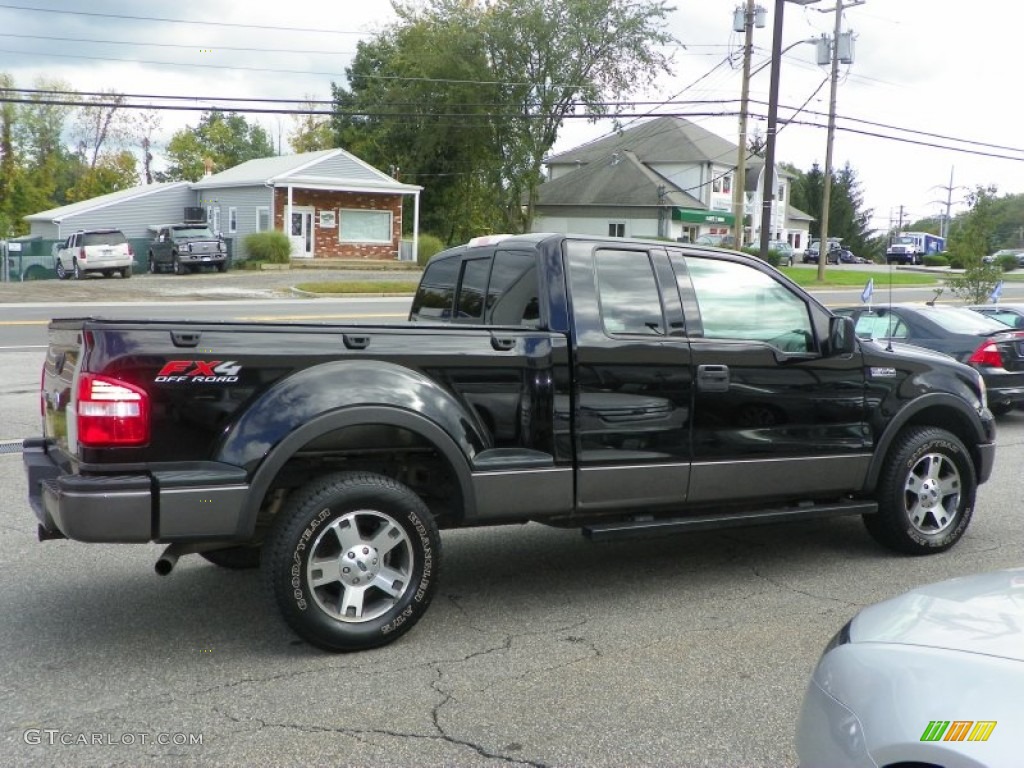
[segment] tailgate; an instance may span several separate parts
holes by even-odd
[[[41,387],[43,430],[44,437],[54,440],[59,448],[67,452],[69,448],[69,432],[74,426],[74,419],[69,417],[69,408],[72,401],[74,377],[83,353],[81,341],[83,335],[81,331],[82,321],[63,321],[59,326],[51,324],[49,335],[49,344],[43,368]]]

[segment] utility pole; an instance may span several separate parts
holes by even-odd
[[[951,218],[951,208],[954,202],[960,203],[965,202],[962,200],[952,201],[952,191],[960,189],[967,190],[966,186],[953,186],[954,168],[955,167],[951,166],[949,186],[938,185],[931,188],[936,189],[945,190],[947,194],[945,202],[941,200],[931,201],[945,206],[945,212],[940,221],[940,237],[948,238],[949,226]]]
[[[759,29],[764,26],[764,9],[755,6],[755,0],[746,0],[745,8],[741,7],[737,8],[734,14],[734,32],[739,30],[741,20],[744,39],[738,149],[736,168],[732,185],[735,243],[735,248],[741,248],[745,242],[745,216],[746,204],[745,189],[749,88],[753,34],[753,29],[757,20]]]
[[[773,35],[770,77],[768,117],[766,136],[765,163],[765,176],[766,182],[763,186],[760,240],[760,254],[762,258],[767,258],[771,236],[771,220],[772,202],[775,192],[768,180],[774,180],[778,114],[778,106],[781,64],[783,51],[782,40],[784,11],[787,0],[776,0],[773,27]],[[789,0],[800,5],[811,5],[819,0]]]
[[[821,224],[819,246],[818,279],[824,281],[828,249],[828,229],[831,198],[832,160],[835,130],[840,38],[843,9],[862,4],[866,0],[853,0],[845,7],[842,0],[836,0],[834,29],[831,44],[830,104],[828,123]]]

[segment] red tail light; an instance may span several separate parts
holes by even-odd
[[[84,248],[84,246],[80,248],[79,259],[85,260],[87,259],[85,246]]]
[[[145,390],[132,384],[109,377],[85,373],[80,376],[78,388],[77,413],[78,443],[87,447],[117,447],[146,445],[150,440],[149,410],[149,395]]]
[[[130,243],[129,243],[127,247],[128,247],[128,255],[133,257],[134,256],[134,252]]]
[[[1002,367],[1003,363],[1002,356],[995,341],[987,340],[980,345],[967,361],[969,364],[996,367]]]

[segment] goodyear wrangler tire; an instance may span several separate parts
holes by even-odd
[[[893,550],[914,555],[938,553],[949,549],[962,537],[971,520],[977,485],[973,461],[963,444],[956,436],[945,430],[928,427],[912,427],[904,430],[896,439],[887,456],[878,487],[879,512],[862,518],[868,531],[876,541]]]
[[[410,629],[424,614],[435,592],[440,561],[440,538],[436,524],[422,500],[408,488],[385,476],[361,472],[340,472],[320,477],[293,493],[272,523],[264,545],[263,564],[266,585],[288,625],[303,639],[323,649],[338,652],[364,650],[389,643]]]

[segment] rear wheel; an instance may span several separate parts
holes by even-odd
[[[150,253],[149,256],[148,266],[148,270],[149,274],[154,275],[158,273],[158,268],[156,262],[152,253]]]
[[[963,443],[949,431],[931,427],[909,427],[898,435],[886,457],[886,464],[881,476],[878,489],[879,512],[863,516],[865,526],[875,540],[892,550],[915,555],[937,553],[949,549],[962,537],[971,520],[977,484],[973,462]]]
[[[84,277],[84,272],[77,261],[76,258],[73,262],[73,278],[78,281]]]
[[[266,586],[290,627],[307,642],[330,651],[357,651],[390,643],[412,627],[424,614],[436,588],[440,558],[440,538],[436,524],[422,500],[405,486],[385,476],[359,472],[341,472],[324,476],[295,491],[272,523],[267,535],[263,565]]]
[[[122,279],[126,279],[131,277],[133,273],[132,266],[121,268],[120,272]]]
[[[69,276],[68,272],[60,259],[56,259],[55,270],[58,279],[62,280],[66,280]]]

